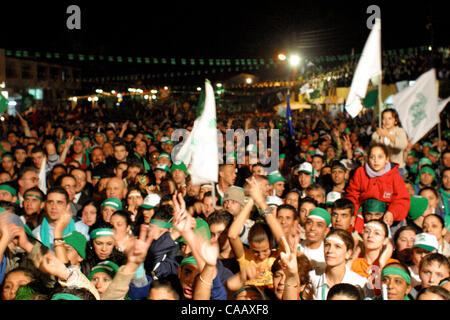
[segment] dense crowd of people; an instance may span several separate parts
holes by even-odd
[[[352,121],[343,113],[331,113],[308,110],[294,114],[295,137],[291,137],[282,118],[264,116],[257,113],[232,115],[223,110],[217,110],[217,126],[225,140],[227,129],[267,129],[269,137],[279,128],[279,149],[278,170],[270,171],[261,154],[275,152],[261,140],[231,154],[224,154],[216,184],[194,185],[189,174],[189,165],[174,160],[173,150],[178,142],[173,140],[173,132],[180,127],[191,131],[196,115],[193,99],[182,105],[174,104],[151,109],[136,108],[122,114],[122,119],[101,120],[107,111],[78,108],[57,111],[33,108],[23,115],[6,117],[2,124],[0,187],[0,280],[2,300],[192,300],[378,300],[450,300],[450,252],[450,155],[448,131],[443,126],[442,139],[429,135],[419,143],[411,145],[394,109],[388,109],[382,112],[382,127],[369,113]],[[223,146],[234,145],[234,141],[223,141]]]

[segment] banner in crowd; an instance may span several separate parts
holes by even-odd
[[[218,181],[218,152],[216,113],[216,107],[213,87],[208,80],[205,83],[205,97],[203,109],[200,113],[200,115],[194,122],[193,128],[190,134],[181,148],[175,156],[176,161],[181,161],[188,167],[188,171],[191,176],[192,182],[195,185],[205,184]]]
[[[398,113],[402,125],[411,141],[412,145],[416,143],[430,131],[439,121],[438,98],[436,83],[436,73],[435,69],[432,69],[419,77],[413,85],[404,89],[393,97],[393,103]]]

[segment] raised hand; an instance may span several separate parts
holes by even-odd
[[[39,266],[39,270],[48,274],[53,275],[57,277],[62,280],[66,280],[69,275],[69,271],[67,267],[55,256],[53,252],[49,250],[47,253],[42,256],[40,262]]]
[[[381,269],[382,268],[386,265],[387,261],[391,258],[394,250],[394,248],[390,239],[385,239],[387,240],[379,259]]]
[[[255,177],[252,177],[245,180],[248,184],[247,190],[249,194],[254,201],[257,205],[261,206],[262,203],[265,203],[265,199],[263,190],[258,182]]]
[[[297,261],[297,255],[295,251],[291,253],[291,250],[287,241],[285,237],[281,237],[282,241],[285,247],[285,251],[280,253],[280,264],[282,268],[286,275],[287,276],[295,276],[298,274]]]
[[[144,224],[142,224],[140,229],[139,238],[130,239],[129,245],[126,250],[127,261],[134,264],[139,265],[144,262],[148,251],[151,244],[155,235],[151,234],[153,229]]]
[[[392,213],[388,211],[388,212],[385,213],[383,217],[383,222],[385,222],[389,227],[392,226],[392,225],[394,221],[394,217]]]
[[[342,146],[343,150],[346,151],[353,149],[352,148],[352,144],[349,137],[346,135],[343,136],[344,142]]]
[[[61,214],[60,218],[56,221],[55,230],[57,230],[61,232],[62,234],[67,227],[72,219],[73,215],[71,211],[70,210],[70,204],[68,204]]]
[[[216,265],[218,256],[219,254],[219,249],[217,245],[211,244],[205,241],[202,245],[201,248],[201,255],[207,265],[214,266]]]
[[[247,281],[255,279],[258,275],[258,268],[253,264],[249,264],[246,268],[242,269],[239,273],[242,283],[244,283]]]
[[[0,232],[1,236],[0,238],[3,243],[5,243],[5,245],[10,243],[15,237],[16,236],[14,230],[15,224],[11,223],[7,224],[8,223],[1,223],[0,226]]]

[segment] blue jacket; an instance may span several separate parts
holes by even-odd
[[[169,232],[165,232],[159,239],[153,241],[149,249],[146,260],[144,264],[145,270],[147,275],[151,275],[152,277],[161,278],[166,277],[170,275],[177,275],[178,269],[179,264],[176,262],[175,257],[178,248],[174,240],[171,239]]]

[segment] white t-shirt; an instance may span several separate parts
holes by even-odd
[[[311,282],[314,287],[315,291],[314,296],[313,295],[314,300],[326,300],[327,298],[328,292],[331,288],[327,283],[326,275],[325,271],[319,272],[312,270],[309,274]],[[367,291],[367,286],[368,280],[356,273],[346,266],[345,271],[344,277],[340,283],[347,283],[352,285],[359,286],[364,290],[362,291]]]
[[[305,255],[309,260],[314,270],[319,271],[317,272],[324,271],[326,266],[325,262],[324,251],[324,245],[323,240],[319,248],[315,249],[311,249],[307,247],[306,242],[307,244],[307,240],[304,240],[299,243],[298,250],[304,253]]]

